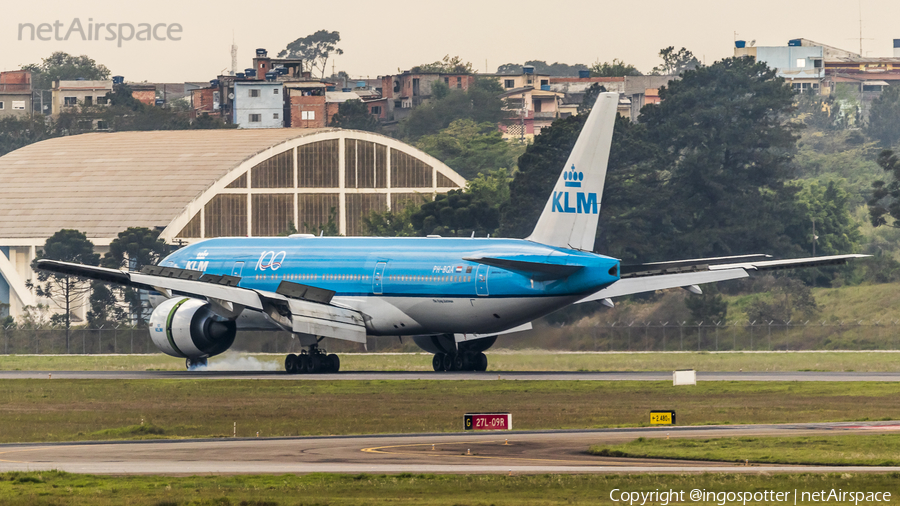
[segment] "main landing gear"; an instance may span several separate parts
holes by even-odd
[[[435,371],[486,371],[488,362],[486,355],[482,352],[473,353],[469,352],[461,352],[457,353],[438,353],[433,356],[433,367]]]
[[[291,354],[287,355],[285,361],[285,369],[288,374],[306,374],[335,373],[339,371],[340,365],[340,361],[338,356],[334,354],[326,354],[326,352],[319,350],[317,346],[312,346],[309,351],[302,351],[299,355]]]

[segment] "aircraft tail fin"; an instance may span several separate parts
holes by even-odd
[[[600,93],[569,156],[550,197],[532,233],[527,239],[536,242],[553,246],[589,251],[593,249],[600,207],[618,104],[619,93]]]

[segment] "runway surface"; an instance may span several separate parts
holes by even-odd
[[[332,374],[290,375],[283,372],[261,371],[0,371],[0,379],[110,379],[114,380],[129,379],[262,379],[296,381],[319,380],[458,380],[486,381],[497,380],[537,380],[590,381],[672,381],[672,371],[646,372],[526,372],[504,371],[472,372],[357,372],[351,371]],[[900,373],[880,372],[697,372],[697,381],[833,381],[842,382],[855,381],[900,382]]]
[[[617,444],[639,437],[679,437],[698,438],[759,435],[770,436],[831,435],[855,433],[875,434],[900,431],[900,421],[805,424],[605,429],[585,431],[567,431],[439,434],[253,439],[228,439],[0,445],[0,472],[55,469],[76,473],[107,474],[167,474],[174,475],[338,472],[343,473],[543,473],[692,473],[712,472],[745,473],[798,472],[897,472],[900,467],[743,465],[727,463],[597,457],[585,453],[590,444]]]

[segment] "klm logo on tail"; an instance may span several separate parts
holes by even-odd
[[[552,198],[552,207],[551,212],[585,214],[598,214],[598,201],[596,193],[575,192],[574,198],[570,198],[570,191],[554,191]],[[576,171],[573,163],[570,171],[567,170],[563,172],[563,176],[566,188],[581,188],[584,177],[584,173]],[[569,203],[575,203],[574,207]]]

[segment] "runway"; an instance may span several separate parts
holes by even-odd
[[[10,444],[0,445],[0,472],[56,469],[74,473],[107,474],[161,474],[172,475],[336,472],[341,473],[510,473],[527,474],[550,473],[651,473],[896,472],[900,467],[743,465],[728,463],[598,457],[585,453],[590,444],[617,444],[641,437],[699,438],[760,435],[771,436],[831,435],[857,433],[875,434],[900,431],[900,421],[767,425],[629,428],[595,430],[436,434],[253,439],[166,440],[154,441]]]
[[[395,380],[456,380],[479,381],[507,380],[606,381],[672,381],[672,371],[644,372],[527,372],[503,371],[471,372],[380,372],[350,371],[333,374],[290,375],[281,371],[64,371],[0,371],[0,379],[108,379],[112,380],[163,379],[241,379],[299,381],[324,381],[357,380],[372,381]],[[842,382],[867,381],[874,382],[900,382],[900,373],[882,372],[806,372],[697,372],[697,381],[798,381],[802,382],[819,381]]]

